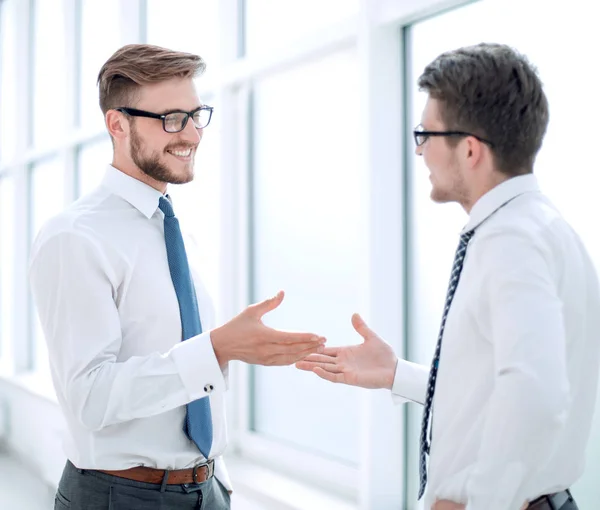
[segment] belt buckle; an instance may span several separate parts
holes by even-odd
[[[207,462],[202,464],[196,465],[193,469],[192,474],[192,478],[194,483],[199,484],[203,482],[198,481],[197,476],[197,472],[199,468],[205,467],[207,468],[207,472],[206,479],[207,480],[212,476],[211,473],[211,465],[214,465],[209,461]]]

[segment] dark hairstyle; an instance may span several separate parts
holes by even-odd
[[[440,102],[440,115],[446,129],[470,132],[491,141],[493,145],[492,151],[497,170],[511,176],[531,173],[536,156],[542,144],[549,118],[548,103],[536,70],[523,55],[506,45],[482,44],[462,48],[442,54],[427,66],[418,80],[419,87]],[[457,144],[460,140],[448,138],[448,144]]]

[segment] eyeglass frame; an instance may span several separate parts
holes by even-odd
[[[157,114],[152,112],[126,107],[113,108],[115,110],[130,116],[137,117],[144,117],[162,120],[163,130],[166,132],[171,134],[180,132],[184,130],[190,118],[193,119],[193,115],[199,111],[205,110],[209,111],[209,115],[208,120],[204,126],[198,127],[194,124],[197,129],[202,129],[208,126],[212,117],[214,107],[206,105],[203,105],[189,112],[181,110],[175,110],[169,111],[163,114]],[[181,129],[174,131],[168,131],[166,128],[166,117],[175,113],[181,113],[186,114],[186,118],[182,123]]]
[[[419,126],[423,125],[418,125],[413,131],[413,135],[415,143],[417,147],[423,146],[427,140],[431,136],[471,136],[483,143],[487,144],[490,148],[494,148],[494,143],[490,141],[472,133],[461,131],[440,131],[418,130]],[[420,136],[426,137],[425,138],[422,143],[418,143],[418,137]]]

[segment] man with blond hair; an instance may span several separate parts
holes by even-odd
[[[194,179],[194,156],[214,109],[200,102],[193,81],[206,67],[200,56],[147,45],[125,45],[103,65],[98,78],[101,108],[115,152],[100,186],[45,224],[32,247],[30,282],[47,344],[54,387],[68,426],[66,449],[68,459],[56,494],[55,509],[97,510],[114,509],[229,509],[231,485],[222,456],[227,443],[224,394],[227,384],[228,361],[237,360],[252,364],[287,365],[322,350],[323,338],[309,333],[289,333],[265,327],[260,318],[281,304],[283,293],[248,308],[223,326],[215,327],[211,301],[199,278],[193,244],[184,240],[167,188],[169,183],[184,184]]]

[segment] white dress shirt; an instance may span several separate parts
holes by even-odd
[[[429,510],[437,498],[467,504],[467,510],[517,510],[527,500],[568,488],[579,478],[584,469],[585,450],[591,427],[598,377],[600,337],[600,297],[595,269],[580,239],[550,202],[540,193],[534,175],[511,178],[485,194],[473,207],[465,231],[476,229],[467,251],[462,274],[448,316],[443,339],[433,407],[433,432],[425,506]],[[395,400],[423,403],[430,368],[399,360],[392,392]]]
[[[141,465],[162,469],[179,469],[189,467],[206,460],[182,430],[188,402],[204,397],[210,398],[213,427],[213,439],[210,457],[215,459],[215,474],[228,490],[232,487],[221,456],[227,443],[225,412],[226,370],[222,371],[215,357],[209,332],[215,326],[212,302],[199,278],[194,245],[186,238],[186,249],[196,289],[203,333],[183,342],[179,306],[169,271],[163,228],[164,215],[158,208],[160,192],[110,166],[102,183],[96,190],[75,202],[43,227],[32,248],[30,282],[48,347],[51,373],[58,400],[66,418],[68,430],[65,447],[68,458],[79,468],[119,470]]]

